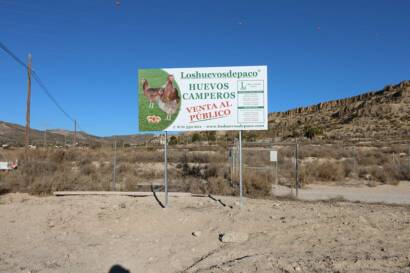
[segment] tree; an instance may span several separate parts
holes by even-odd
[[[169,142],[170,145],[174,145],[178,144],[177,138],[175,136],[171,136]]]
[[[217,141],[216,140],[216,133],[215,131],[211,131],[206,133],[207,137],[207,140],[211,142]]]
[[[304,128],[304,136],[307,138],[312,139],[316,137],[317,135],[321,135],[323,132],[321,128],[313,127],[312,127],[309,126]]]
[[[199,134],[198,133],[194,133],[192,137],[192,142],[200,141],[200,139],[201,139]]]

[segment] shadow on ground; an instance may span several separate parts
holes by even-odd
[[[112,266],[108,273],[131,273],[131,272],[120,265],[116,265]]]

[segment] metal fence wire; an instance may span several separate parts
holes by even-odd
[[[296,195],[298,189],[307,187],[311,184],[364,185],[373,186],[384,184],[396,184],[401,181],[410,180],[410,145],[406,143],[362,144],[288,143],[257,143],[245,142],[243,146],[243,170],[244,192],[246,196],[275,194],[278,189],[285,190]],[[164,171],[164,150],[162,145],[135,147],[126,147],[114,143],[111,148],[68,150],[64,156],[71,155],[67,162],[61,156],[61,164],[67,164],[64,170],[68,180],[87,181],[87,185],[76,184],[82,189],[95,188],[124,191],[149,191],[153,188],[163,191]],[[170,191],[186,191],[194,193],[214,193],[236,195],[239,191],[239,146],[225,142],[223,144],[203,143],[168,145],[168,175]],[[48,149],[40,160],[45,160],[59,155],[58,150]],[[13,151],[3,150],[3,156],[14,159]],[[271,152],[277,152],[277,161],[271,161]],[[92,181],[102,184],[97,187]],[[67,184],[67,189],[73,185]],[[38,150],[37,155],[43,154]]]

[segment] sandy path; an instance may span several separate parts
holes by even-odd
[[[240,210],[235,203],[237,198],[222,197],[227,207],[208,198],[170,198],[171,208],[161,209],[152,197],[138,198],[115,196],[34,197],[23,194],[9,194],[0,197],[0,272],[92,272],[108,272],[113,265],[118,264],[134,273],[143,272],[410,272],[410,207],[348,203],[253,200],[246,200],[246,207]],[[218,240],[219,234],[228,231],[242,232],[249,235],[249,239],[239,243],[223,243]],[[199,238],[191,235],[193,231],[201,231]]]
[[[362,186],[362,187],[337,186],[319,185],[309,185],[305,188],[299,191],[299,198],[303,200],[323,200],[342,197],[347,200],[352,201],[357,201],[374,203],[381,202],[379,203],[400,204],[410,204],[410,182],[400,182],[397,186],[391,185],[382,185],[375,187]],[[283,196],[287,195],[292,191],[287,187],[279,186],[274,189],[274,194],[278,196]]]

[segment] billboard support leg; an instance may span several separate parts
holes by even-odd
[[[240,179],[239,183],[240,189],[240,207],[243,207],[243,174],[242,172],[243,168],[242,163],[243,165],[242,158],[242,130],[240,130],[239,133],[239,169],[240,174],[239,172]]]
[[[165,207],[168,207],[168,182],[167,165],[167,153],[168,155],[167,146],[167,131],[165,131],[165,135],[164,150],[164,181],[165,199]]]

